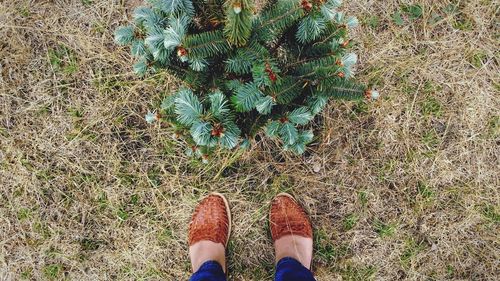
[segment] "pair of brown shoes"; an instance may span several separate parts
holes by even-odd
[[[200,241],[208,240],[216,243],[220,243],[226,247],[228,242],[231,230],[231,215],[228,202],[222,194],[216,193],[212,193],[201,201],[194,211],[189,228],[189,247]],[[286,193],[280,193],[272,200],[269,213],[270,229],[273,242],[287,235],[294,235],[308,238],[312,238],[312,227],[308,217],[303,209],[292,196]]]

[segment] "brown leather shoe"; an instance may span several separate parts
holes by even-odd
[[[220,243],[226,247],[228,242],[231,229],[231,216],[228,202],[222,194],[218,193],[212,193],[202,200],[196,208],[193,214],[189,227],[189,246],[191,246],[197,242],[204,240],[211,241],[215,243]]]
[[[313,237],[311,224],[307,215],[304,210],[290,194],[284,193],[280,193],[272,200],[269,217],[272,240],[275,241],[284,236],[289,235],[295,235],[309,238]]]

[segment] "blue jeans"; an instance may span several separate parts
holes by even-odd
[[[315,281],[312,273],[295,259],[289,257],[285,257],[279,261],[276,267],[275,281]],[[220,264],[214,261],[207,261],[201,265],[198,271],[191,276],[190,281],[226,281],[226,277],[222,267]]]

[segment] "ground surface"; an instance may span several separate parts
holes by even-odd
[[[205,165],[187,159],[167,128],[147,125],[142,116],[177,84],[165,74],[144,81],[131,74],[131,59],[126,50],[117,47],[112,41],[112,32],[117,25],[126,21],[132,3],[125,1],[13,1],[0,2],[0,280],[32,279],[103,280],[186,280],[189,274],[186,238],[187,222],[197,201],[211,191],[223,192],[230,199],[234,220],[229,267],[231,280],[271,280],[273,273],[273,255],[267,227],[268,202],[279,191],[292,192],[310,212],[315,227],[316,247],[314,266],[318,280],[496,280],[500,274],[499,120],[499,1],[492,0],[446,1],[421,1],[423,15],[413,8],[407,13],[400,7],[408,1],[347,1],[346,10],[358,15],[362,22],[355,35],[360,55],[358,79],[377,85],[383,97],[374,103],[333,102],[323,115],[322,142],[311,146],[306,156],[298,157],[278,153],[273,142],[260,142],[244,155],[225,154]]]

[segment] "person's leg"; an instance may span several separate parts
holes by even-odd
[[[275,278],[276,281],[315,281],[312,272],[308,269],[311,267],[313,247],[312,227],[308,217],[302,207],[288,194],[280,194],[273,199],[271,204],[270,215],[269,219],[272,238],[274,243],[277,264]]]
[[[225,281],[226,277],[225,270],[226,266],[225,255],[225,250],[229,237],[231,225],[231,219],[229,207],[226,199],[220,194],[214,193],[203,199],[197,207],[192,217],[189,229],[189,253],[193,271],[190,281]]]
[[[284,258],[289,257],[293,258],[298,261],[307,268],[311,267],[313,244],[312,238],[295,235],[286,235],[276,240],[274,244],[275,248],[275,258],[277,263]]]
[[[193,271],[194,272],[198,271],[202,264],[207,261],[212,261],[216,262],[221,265],[222,268],[226,268],[225,263],[225,250],[224,245],[219,243],[215,243],[211,241],[206,240],[204,241],[200,241],[190,246],[189,250],[191,263]]]

